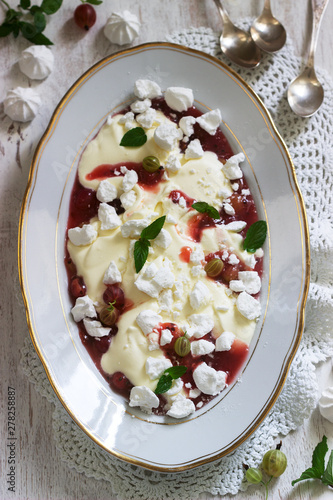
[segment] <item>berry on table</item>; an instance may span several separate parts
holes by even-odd
[[[87,31],[95,24],[96,20],[96,12],[93,6],[88,4],[89,3],[82,3],[75,9],[74,14],[74,19],[77,26]]]

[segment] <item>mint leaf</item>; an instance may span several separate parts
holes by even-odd
[[[14,29],[14,25],[12,24],[3,23],[0,27],[0,37],[5,37],[9,35]]]
[[[267,225],[266,221],[260,220],[252,224],[249,228],[243,243],[243,248],[249,252],[249,253],[253,253],[262,246],[266,238],[267,234]]]
[[[326,469],[323,474],[322,479],[322,483],[330,486],[333,487],[333,450],[332,450],[330,455]]]
[[[18,25],[16,23],[13,27],[13,34],[14,38],[17,38],[19,34],[20,30]]]
[[[202,214],[206,214],[213,219],[219,219],[221,218],[219,213],[218,210],[210,205],[204,201],[196,201],[196,202],[192,204],[192,209],[193,208],[198,212]]]
[[[161,394],[167,392],[172,386],[172,384],[173,380],[177,379],[183,375],[186,372],[187,368],[186,366],[180,366],[182,365],[178,366],[174,366],[169,368],[164,371],[158,382],[157,386],[155,390],[155,394]]]
[[[141,270],[145,263],[148,257],[150,244],[149,240],[156,238],[160,232],[162,228],[166,218],[166,216],[162,216],[154,221],[148,226],[142,230],[139,241],[135,242],[134,249],[134,254],[135,268],[137,273]]]
[[[43,12],[43,10],[41,9],[42,8],[36,5],[33,5],[29,10],[32,15],[33,15],[37,12]]]
[[[157,386],[155,390],[155,394],[161,394],[166,392],[171,388],[173,379],[172,378],[170,375],[163,374],[160,378],[158,382]]]
[[[121,146],[128,147],[139,147],[146,143],[147,139],[147,136],[143,128],[139,127],[138,127],[131,129],[127,132],[124,135],[120,143]]]
[[[150,239],[154,239],[157,237],[161,230],[164,224],[166,217],[167,216],[162,216],[154,221],[148,226],[142,230],[141,234],[141,238]]]
[[[20,0],[20,4],[21,8],[26,9],[28,9],[29,8],[31,3],[30,0]]]
[[[41,33],[37,33],[34,37],[30,39],[31,42],[37,45],[54,45],[52,44],[54,43]]]
[[[18,19],[20,17],[22,17],[23,13],[18,12],[13,9],[8,9],[6,13],[5,20],[6,24],[7,22],[11,22]]]
[[[46,25],[46,20],[45,16],[42,12],[38,11],[36,11],[34,15],[34,24],[38,33],[40,33],[45,29]]]
[[[149,239],[140,239],[134,243],[134,256],[135,268],[137,273],[141,270],[145,263],[148,257],[150,244],[148,240]]]
[[[187,370],[187,367],[185,366],[180,365],[178,366],[173,366],[165,370],[164,373],[170,375],[172,379],[177,379],[184,375]]]
[[[325,468],[325,457],[328,450],[327,442],[327,438],[324,434],[322,441],[318,444],[314,450],[312,458],[312,467],[305,470],[298,479],[291,482],[292,486],[298,482],[303,480],[312,479],[320,479],[325,485],[333,486],[333,450],[331,453],[326,469]]]
[[[27,40],[32,40],[33,37],[37,34],[37,30],[36,28],[33,24],[26,22],[19,22],[19,26],[22,34],[24,38],[29,39]]]
[[[21,31],[22,36],[31,42],[40,45],[52,45],[52,42],[42,34],[46,26],[46,19],[45,14],[49,15],[54,13],[59,9],[62,4],[62,0],[43,0],[41,6],[33,5],[31,7],[31,0],[20,0],[18,7],[20,10],[11,9],[5,0],[0,0],[8,8],[6,13],[5,20],[0,27],[0,37],[4,37],[13,33],[14,38],[18,37],[18,36]],[[26,21],[21,19],[25,14],[22,10],[28,11],[29,17],[33,17],[33,22]]]
[[[58,11],[62,4],[62,0],[43,0],[41,6],[40,6],[44,13],[48,15],[54,14],[54,13]]]
[[[84,3],[88,3],[92,5],[98,5],[102,4],[102,0],[81,0],[83,4]]]
[[[205,213],[210,217],[214,219],[220,219],[220,215],[217,209],[205,202],[196,202],[192,204],[192,207],[200,213]]]
[[[309,468],[305,470],[298,479],[292,481],[292,486],[301,481],[309,479],[320,479],[321,477],[321,473],[317,470],[313,468]]]
[[[315,469],[320,472],[320,476],[324,474],[325,468],[325,456],[328,450],[327,441],[327,437],[324,435],[322,440],[316,447],[313,453],[312,460],[312,468]]]

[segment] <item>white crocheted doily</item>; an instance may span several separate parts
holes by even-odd
[[[332,156],[333,118],[331,107],[333,100],[333,85],[322,71],[317,72],[325,88],[325,100],[319,112],[309,119],[298,118],[289,108],[286,97],[287,86],[297,75],[301,68],[301,60],[294,55],[291,47],[287,45],[276,55],[265,55],[260,66],[251,70],[241,69],[226,61],[218,46],[218,34],[206,28],[195,28],[169,36],[168,41],[181,44],[215,55],[231,66],[253,87],[271,113],[277,127],[288,147],[294,162],[297,176],[307,209],[310,233],[311,255],[311,281],[306,313],[306,326],[299,350],[293,362],[283,390],[271,412],[254,434],[231,455],[211,464],[179,474],[163,474],[156,472],[149,472],[121,461],[108,454],[96,445],[74,423],[63,408],[52,389],[30,341],[27,341],[22,353],[22,365],[25,372],[38,391],[54,404],[53,425],[54,438],[62,459],[71,467],[91,477],[108,481],[113,493],[124,499],[163,499],[194,498],[204,492],[215,494],[235,494],[241,489],[245,489],[243,463],[253,466],[258,465],[265,451],[273,446],[277,435],[285,435],[303,423],[317,404],[318,392],[314,366],[333,354],[333,343],[331,329],[333,322],[333,246],[332,205],[333,161]],[[245,19],[243,26],[249,25]]]

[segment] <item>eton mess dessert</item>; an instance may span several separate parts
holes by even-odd
[[[86,146],[80,158],[70,201],[65,250],[65,262],[68,278],[68,288],[73,305],[71,313],[78,327],[80,338],[97,367],[112,389],[127,400],[129,407],[138,407],[145,412],[181,419],[190,415],[220,393],[235,380],[247,357],[250,342],[261,313],[259,298],[262,277],[263,245],[267,231],[266,222],[258,220],[256,206],[242,171],[243,153],[234,154],[220,128],[221,112],[217,108],[203,113],[195,106],[193,92],[190,88],[170,87],[163,92],[158,84],[150,80],[136,80],[132,105],[108,117],[96,136]]]

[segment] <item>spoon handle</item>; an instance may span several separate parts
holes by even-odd
[[[313,14],[312,19],[312,28],[311,41],[308,59],[307,64],[308,67],[314,66],[314,57],[318,40],[318,36],[321,24],[325,10],[328,4],[329,0],[311,0]]]
[[[224,6],[223,5],[221,0],[214,0],[215,3],[218,9],[224,24],[225,25],[229,23],[230,23],[230,19]]]
[[[264,3],[264,10],[269,13],[271,14],[271,7],[270,0],[265,0]]]

